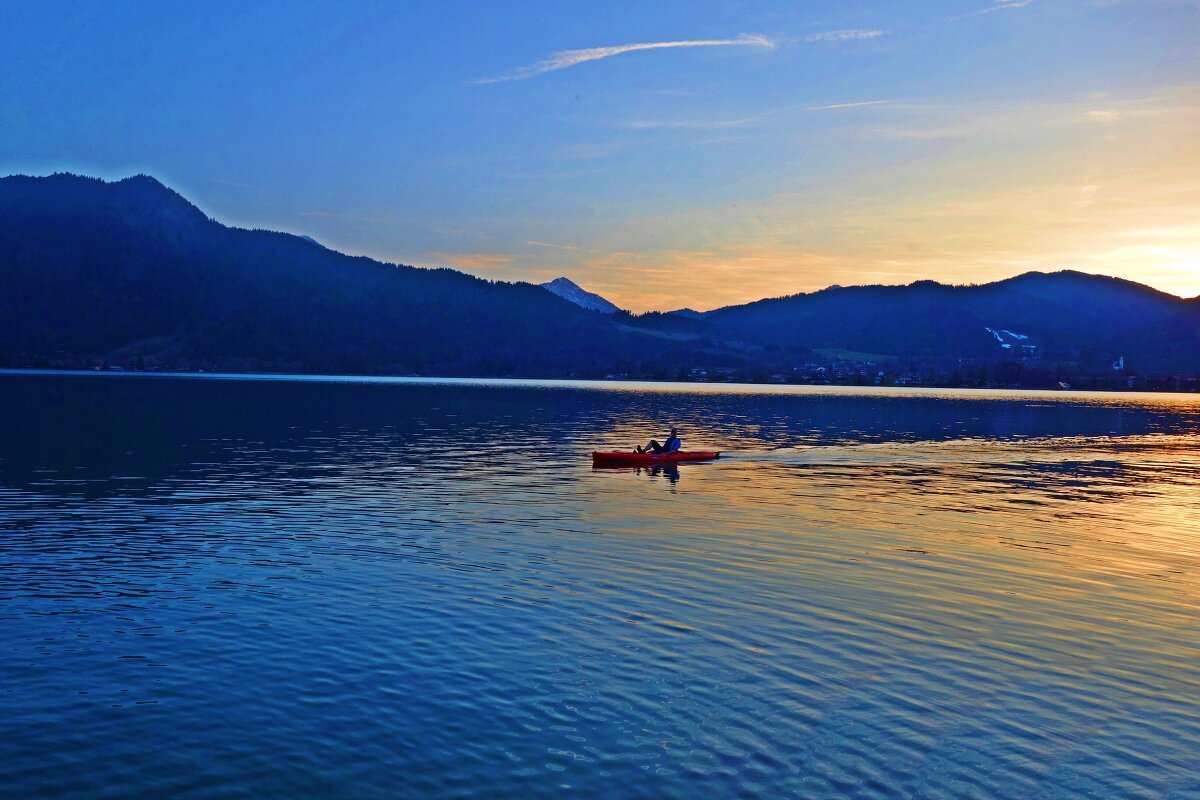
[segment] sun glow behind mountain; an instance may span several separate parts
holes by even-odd
[[[801,191],[782,191],[762,199],[646,217],[592,243],[592,256],[579,259],[576,274],[624,307],[643,310],[683,304],[701,308],[818,289],[834,283],[905,283],[930,276],[956,283],[984,282],[1027,270],[1073,269],[1130,278],[1186,298],[1200,294],[1200,94],[1190,89],[1151,99],[1086,98],[1079,101],[1002,109],[969,109],[947,114],[924,109],[934,119],[926,129],[876,133],[896,140],[883,143],[847,128],[848,144],[862,160],[878,159],[878,147],[910,147],[920,159],[896,161],[859,174],[839,173]]]
[[[1030,270],[1072,269],[1126,277],[1184,297],[1200,294],[1200,80],[1194,43],[1200,31],[1200,5],[1135,0],[1064,4],[1032,1],[940,0],[915,4],[852,1],[821,13],[791,4],[751,8],[700,4],[684,23],[665,5],[584,13],[550,7],[533,27],[518,9],[498,9],[462,25],[441,7],[336,10],[316,5],[259,6],[253,14],[232,15],[116,2],[103,12],[70,4],[52,15],[36,5],[0,9],[0,45],[8,56],[0,80],[0,174],[69,171],[115,178],[142,171],[160,176],[213,215],[240,225],[302,232],[338,250],[406,263],[454,266],[488,278],[541,283],[565,274],[629,310],[714,307],[839,284],[988,281]],[[134,69],[113,55],[138,53]]]

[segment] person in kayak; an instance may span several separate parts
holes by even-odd
[[[634,449],[636,453],[668,454],[677,452],[681,449],[682,443],[677,434],[677,429],[671,426],[670,434],[665,441],[661,444],[656,440],[651,440],[645,448],[639,446]]]

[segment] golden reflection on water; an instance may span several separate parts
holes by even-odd
[[[963,440],[741,450],[711,464],[681,464],[672,491],[687,496],[689,529],[671,544],[680,563],[697,554],[725,550],[721,571],[758,581],[768,579],[798,584],[847,582],[841,610],[846,613],[883,593],[890,603],[956,619],[986,620],[1002,610],[1056,638],[1078,642],[1102,641],[1121,622],[1149,628],[1191,628],[1192,638],[1166,647],[1170,660],[1198,654],[1195,623],[1200,608],[1200,450],[1194,434],[1003,441]],[[649,500],[625,488],[596,510],[604,528],[635,536],[641,520],[657,518]],[[597,474],[596,478],[637,478],[638,472]],[[632,435],[621,425],[613,440]],[[749,555],[728,558],[731,546]]]
[[[634,381],[479,378],[347,378],[339,376],[304,376],[306,380],[340,382],[388,383],[401,382],[417,385],[478,386],[527,388],[568,389],[643,394],[727,396],[864,397],[886,399],[924,398],[934,399],[1020,402],[1039,405],[1068,403],[1107,406],[1156,406],[1183,409],[1200,409],[1200,394],[1127,391],[1129,392],[1020,389],[994,389],[915,387],[713,383],[684,383],[668,381]],[[247,376],[237,375],[230,379],[243,379]],[[297,376],[281,376],[289,381]]]

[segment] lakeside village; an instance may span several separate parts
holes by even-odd
[[[721,369],[692,369],[685,380],[699,382],[738,382],[803,385],[890,386],[940,388],[1040,389],[1104,391],[1200,392],[1200,377],[1192,376],[1136,374],[1122,369],[1107,373],[1090,373],[1077,370],[1030,369],[1017,362],[972,363],[965,361],[953,366],[915,363],[902,368],[893,362],[834,360],[828,363],[808,363],[794,367],[790,372],[748,377],[739,375],[737,370]]]
[[[559,379],[803,385],[886,386],[940,388],[1034,389],[1102,391],[1200,392],[1200,375],[1140,372],[1128,366],[1123,356],[1103,370],[1087,369],[1071,362],[1049,365],[1034,357],[1019,360],[869,358],[857,355],[843,357],[833,356],[811,358],[792,366],[758,364],[670,368],[661,364],[632,364],[618,371],[574,371],[568,376],[499,370],[492,374],[454,377],[494,377],[520,379]],[[243,358],[217,362],[183,361],[164,365],[141,357],[121,360],[66,355],[50,358],[0,359],[0,368],[14,369],[178,374],[338,374],[290,363],[262,363]],[[419,372],[401,370],[366,370],[350,373],[396,377],[448,377],[453,371],[430,370]]]

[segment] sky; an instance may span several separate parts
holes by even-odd
[[[1031,270],[1075,269],[1129,278],[1184,297],[1200,295],[1200,0],[1008,0],[574,3],[272,2],[41,3],[0,1],[0,174],[72,172],[113,179],[143,172],[159,178],[223,223],[307,234],[338,250],[418,266],[448,265],[490,279],[541,282],[563,275],[633,311],[710,308],[837,285],[991,281]]]

